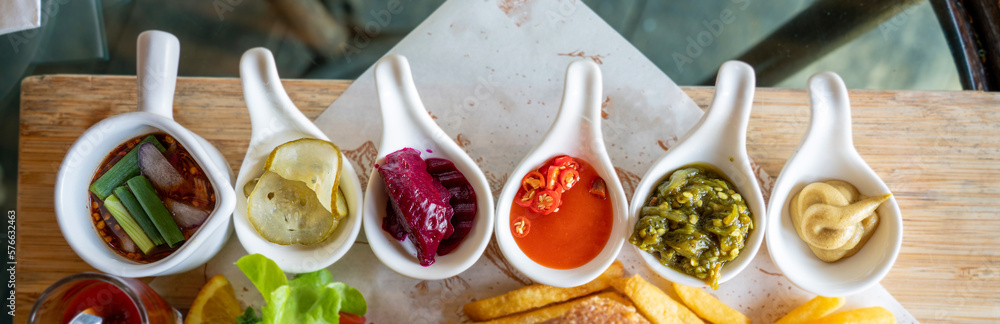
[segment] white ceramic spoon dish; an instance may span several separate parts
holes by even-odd
[[[792,197],[808,184],[819,181],[840,180],[852,183],[864,197],[890,193],[889,189],[873,170],[866,164],[853,145],[850,104],[846,87],[837,73],[825,72],[810,77],[808,86],[812,114],[806,134],[796,150],[784,166],[774,185],[769,203],[767,243],[771,258],[784,275],[796,285],[810,292],[825,296],[844,296],[856,293],[878,283],[890,270],[900,250],[903,234],[901,213],[894,197],[881,204],[877,210],[880,217],[880,223],[871,238],[857,254],[832,263],[825,262],[816,257],[805,242],[798,235],[788,214],[788,206]]]
[[[247,198],[242,190],[245,184],[264,173],[263,167],[267,158],[276,146],[301,138],[313,138],[330,141],[328,137],[323,133],[296,108],[283,88],[271,52],[264,48],[254,48],[245,52],[240,61],[240,73],[245,101],[250,115],[252,130],[251,140],[236,181],[237,204],[234,214],[234,223],[237,235],[244,249],[250,254],[259,253],[275,261],[285,272],[296,273],[310,272],[325,268],[337,261],[352,247],[360,230],[362,192],[356,172],[347,158],[341,153],[342,159],[339,189],[343,191],[350,212],[327,239],[317,244],[305,245],[298,244],[282,245],[269,242],[256,231],[247,216]]]
[[[675,171],[685,166],[701,164],[713,167],[733,184],[746,202],[751,212],[754,228],[749,232],[745,246],[737,258],[724,264],[720,273],[719,284],[732,279],[750,263],[762,244],[766,226],[765,217],[765,205],[759,183],[751,167],[746,148],[746,135],[755,86],[755,76],[752,67],[740,61],[730,61],[723,64],[717,77],[716,90],[712,103],[700,121],[683,137],[651,166],[637,186],[630,205],[629,236],[640,218],[639,212],[657,186]],[[706,282],[693,276],[685,274],[661,264],[657,258],[633,245],[637,252],[652,270],[671,281],[689,286],[706,287]]]
[[[222,154],[204,139],[185,128],[173,120],[173,100],[176,82],[180,45],[175,35],[160,31],[146,31],[140,35],[137,42],[138,62],[138,112],[127,113],[107,118],[88,129],[71,147],[61,165],[55,188],[55,207],[59,225],[69,244],[81,258],[96,269],[110,274],[127,277],[147,277],[168,275],[184,272],[206,262],[217,253],[228,239],[232,229],[229,219],[235,205],[235,196],[231,187],[232,172]],[[151,263],[140,264],[118,255],[100,237],[90,216],[90,196],[87,190],[103,160],[117,147],[133,137],[162,131],[177,140],[190,154],[207,176],[216,193],[216,206],[207,219],[181,247],[165,258]]]
[[[555,120],[543,139],[519,164],[511,173],[498,199],[497,209],[496,232],[497,241],[507,260],[522,273],[537,282],[558,287],[569,287],[581,285],[598,277],[616,258],[628,234],[627,213],[627,198],[606,149],[601,128],[600,106],[602,99],[602,76],[598,65],[588,60],[579,60],[571,63],[567,69],[561,106]],[[536,169],[547,161],[559,155],[568,155],[585,161],[593,167],[606,184],[608,198],[611,202],[613,214],[613,227],[607,242],[597,256],[582,266],[571,269],[555,269],[544,266],[531,259],[520,249],[511,232],[510,215],[513,200],[519,189],[524,175]]]
[[[376,257],[391,270],[408,277],[424,280],[438,280],[454,276],[466,270],[479,259],[489,242],[493,224],[493,196],[485,176],[473,160],[432,120],[419,97],[406,59],[398,55],[389,55],[380,60],[375,67],[375,79],[383,122],[383,131],[375,166],[384,163],[386,155],[405,148],[412,148],[420,152],[423,159],[442,158],[451,161],[471,185],[476,194],[477,210],[474,225],[462,243],[449,254],[435,256],[435,262],[429,266],[421,266],[416,257],[416,249],[408,238],[401,243],[381,228],[388,199],[383,179],[374,166],[367,186],[364,207],[364,222],[365,234]]]

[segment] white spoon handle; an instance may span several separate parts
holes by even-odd
[[[445,143],[452,141],[436,124],[429,115],[420,98],[414,83],[410,67],[406,58],[399,55],[387,55],[376,64],[374,74],[376,89],[382,113],[383,131],[380,148],[380,153],[390,153],[407,145],[413,145],[414,141],[424,136],[428,137],[434,142]]]
[[[268,49],[260,47],[251,49],[244,53],[240,61],[240,74],[245,99],[251,121],[252,131],[252,142],[256,142],[288,129],[303,128],[307,131],[312,131],[311,123],[305,116],[301,114],[290,99],[282,86],[273,56]],[[324,138],[316,134],[311,134],[315,137]]]
[[[807,83],[811,106],[811,120],[804,139],[800,147],[826,147],[830,149],[854,151],[852,135],[851,108],[846,86],[843,81],[835,72],[824,72],[812,76]]]
[[[562,152],[566,153],[576,148],[586,151],[588,156],[604,150],[604,137],[601,132],[601,98],[602,90],[601,69],[593,62],[586,60],[578,60],[570,63],[566,70],[566,84],[563,90],[562,102],[555,120],[542,141],[533,151],[545,151],[551,154]]]
[[[578,60],[571,63],[567,68],[564,92],[562,98],[562,104],[551,131],[556,132],[576,128],[580,126],[593,132],[600,138],[600,112],[602,89],[602,74],[596,63],[588,60]],[[595,123],[599,127],[592,127]]]
[[[735,153],[739,156],[745,156],[747,126],[751,112],[755,86],[755,76],[753,68],[747,64],[739,61],[728,61],[721,66],[716,83],[716,91],[714,97],[705,117],[694,127],[695,131],[688,137],[696,139],[685,142],[702,143],[707,147],[718,146],[721,151]]]
[[[173,34],[155,30],[149,30],[139,35],[137,42],[137,56],[139,69],[137,73],[138,91],[138,107],[139,111],[151,112],[172,119],[173,102],[177,76],[180,45],[178,40]]]

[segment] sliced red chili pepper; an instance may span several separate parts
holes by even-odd
[[[526,236],[530,232],[531,224],[529,220],[523,216],[518,216],[514,221],[511,227],[511,231],[514,236],[518,238],[522,238]]]
[[[561,194],[565,192],[566,190],[560,183],[556,183],[556,184],[552,190],[560,194],[560,196],[561,198]]]
[[[520,190],[518,191],[517,195],[514,200],[517,205],[524,207],[530,207],[532,204],[535,195],[537,191],[533,189],[528,191]]]
[[[580,170],[580,165],[577,161],[573,160],[562,166],[567,169]]]
[[[561,171],[559,175],[560,183],[565,190],[569,190],[578,183],[580,179],[580,175],[578,171],[573,169],[567,169]]]
[[[561,203],[561,192],[554,190],[545,190],[538,193],[533,200],[532,205],[528,207],[534,212],[543,215],[547,215],[557,210]]]
[[[554,158],[553,163],[554,165],[559,166],[564,165],[569,162],[573,162],[574,161],[572,157],[568,155],[562,155]]]
[[[545,176],[541,173],[537,171],[532,171],[527,173],[522,180],[522,188],[527,191],[538,189],[544,186],[546,181]]]
[[[580,164],[576,160],[571,157],[567,155],[556,157],[553,161],[553,165],[560,167],[560,169],[570,169],[579,170]]]
[[[598,177],[593,181],[589,190],[590,193],[602,199],[606,199],[607,196],[606,191],[606,183],[602,178]]]
[[[555,185],[559,183],[559,179],[558,176],[561,169],[557,166],[549,166],[546,173],[547,178],[546,185],[545,189],[551,190],[555,188]]]

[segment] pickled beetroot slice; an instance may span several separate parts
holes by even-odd
[[[381,164],[377,168],[384,181],[387,193],[395,213],[387,216],[391,224],[393,218],[415,245],[419,262],[423,266],[428,266],[434,263],[435,254],[441,241],[453,234],[454,228],[450,223],[455,211],[449,203],[452,194],[428,173],[426,164],[420,157],[418,152],[410,148],[405,148],[385,156],[385,163]],[[387,227],[383,219],[383,228]]]
[[[385,209],[386,215],[383,219],[382,225],[382,229],[390,234],[394,238],[399,241],[404,241],[407,235],[406,230],[400,222],[399,223],[398,216],[394,209],[391,201],[387,201]]]
[[[425,160],[429,173],[452,193],[452,197],[449,202],[455,212],[450,224],[454,227],[454,233],[439,244],[437,251],[437,255],[447,255],[459,246],[472,228],[477,210],[477,197],[471,185],[449,160],[433,158]],[[405,228],[398,222],[390,201],[386,203],[386,216],[383,220],[382,229],[398,240],[403,241],[406,236]]]
[[[437,255],[447,255],[457,248],[464,240],[472,228],[477,209],[476,194],[471,185],[460,171],[448,160],[436,158],[426,159],[427,171],[446,188],[451,192],[452,196],[450,203],[454,210],[454,215],[450,221],[454,229],[454,233],[441,242],[437,250]]]

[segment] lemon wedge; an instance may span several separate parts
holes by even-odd
[[[267,171],[260,178],[248,199],[248,217],[255,230],[263,237],[270,242],[283,245],[298,244],[314,244],[324,241],[333,231],[339,222],[340,217],[336,217],[328,210],[323,207],[315,192],[303,181],[285,179],[276,173]]]
[[[301,181],[316,194],[321,204],[328,211],[334,214],[337,201],[337,192],[339,186],[342,158],[339,148],[335,145],[327,141],[311,138],[304,138],[285,143],[275,148],[271,153],[265,163],[264,170],[275,173],[285,179]]]

